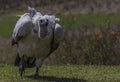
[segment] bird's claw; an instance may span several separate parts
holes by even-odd
[[[34,77],[35,79],[39,79],[40,78],[39,74],[35,74]]]

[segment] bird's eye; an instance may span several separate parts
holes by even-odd
[[[40,23],[43,23],[44,21],[45,20],[40,20]]]

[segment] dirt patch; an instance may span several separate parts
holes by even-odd
[[[16,51],[15,47],[12,47],[10,43],[11,43],[11,39],[9,38],[0,38],[0,63],[13,63],[14,62],[15,54],[16,56]]]

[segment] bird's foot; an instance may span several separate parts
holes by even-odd
[[[34,77],[35,79],[39,79],[40,78],[39,74],[35,74]]]
[[[20,65],[19,70],[19,71],[21,78],[24,72],[25,74],[25,70],[24,66]]]

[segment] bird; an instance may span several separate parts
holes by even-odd
[[[11,43],[12,46],[17,45],[17,53],[15,61],[15,63],[19,64],[19,72],[21,77],[22,77],[24,72],[25,72],[25,69],[27,66],[30,67],[36,66],[36,70],[34,76],[35,78],[39,78],[39,69],[42,65],[44,60],[52,54],[59,46],[63,40],[63,36],[64,36],[63,32],[63,28],[59,23],[60,19],[55,17],[54,15],[43,15],[34,8],[28,7],[28,13],[23,14],[18,20],[13,31]]]

